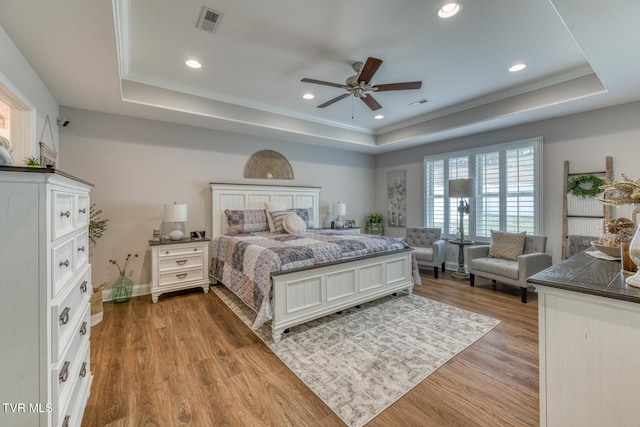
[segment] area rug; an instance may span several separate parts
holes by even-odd
[[[269,322],[255,332],[289,368],[349,426],[362,426],[368,422],[457,354],[478,340],[498,324],[497,320],[413,294],[384,297],[384,298],[291,328],[277,346],[273,343]],[[224,286],[214,286],[213,290],[250,329],[256,314]]]

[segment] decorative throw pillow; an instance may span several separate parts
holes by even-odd
[[[272,219],[271,212],[276,211],[281,211],[286,210],[286,206],[282,204],[279,203],[265,202],[265,209],[268,223],[270,232],[274,233],[275,232],[276,232],[275,226]]]
[[[270,217],[274,227],[272,231],[274,233],[284,233],[283,222],[284,217],[291,212],[287,210],[281,210],[277,211],[271,211],[268,216]]]
[[[297,208],[293,208],[295,209],[290,209],[288,210],[295,213],[303,219],[308,229],[316,228],[313,212],[313,208],[303,208],[305,209]]]
[[[305,233],[307,229],[307,225],[304,220],[300,216],[292,212],[285,215],[282,222],[283,227],[286,232],[290,234],[300,235]]]
[[[489,256],[492,257],[513,260],[517,260],[519,256],[523,254],[526,235],[526,231],[519,233],[510,233],[491,230],[491,240],[489,252]]]
[[[227,234],[233,234],[255,232],[266,231],[270,229],[267,221],[267,216],[265,210],[227,210],[224,211],[227,218]]]

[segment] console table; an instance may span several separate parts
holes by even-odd
[[[636,403],[640,391],[640,289],[628,287],[624,281],[625,275],[620,272],[620,262],[596,259],[583,252],[530,277],[528,281],[538,291],[539,322],[540,426],[613,426],[636,425],[640,419],[640,406]]]

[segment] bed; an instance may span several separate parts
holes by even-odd
[[[274,233],[259,227],[255,229],[237,229],[229,214],[252,216],[263,215],[265,202],[277,203],[289,209],[298,209],[310,226],[319,222],[318,202],[320,188],[311,187],[225,184],[211,184],[212,196],[212,229],[210,271],[211,283],[221,282],[257,313],[254,329],[271,319],[273,342],[279,342],[283,333],[287,328],[402,290],[412,291],[413,286],[420,283],[417,265],[411,249],[402,240],[381,236],[354,235],[335,233],[325,230],[309,230],[302,234]]]

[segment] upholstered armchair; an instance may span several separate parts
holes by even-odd
[[[444,273],[445,269],[445,251],[446,242],[440,238],[441,232],[441,228],[406,227],[406,243],[414,249],[414,253],[416,258],[418,267],[432,267],[433,269],[435,278],[438,278],[438,269],[441,268]]]
[[[497,249],[498,243],[494,241],[494,232],[492,236],[492,244],[474,245],[465,248],[468,268],[470,275],[470,286],[475,286],[475,275],[491,279],[494,284],[498,282],[521,288],[521,302],[526,304],[528,286],[526,278],[552,265],[552,257],[545,253],[547,237],[534,235],[520,235],[524,240],[524,246],[520,245],[520,255],[507,251],[497,251],[490,257],[491,249]],[[508,236],[518,236],[514,233],[499,233]]]

